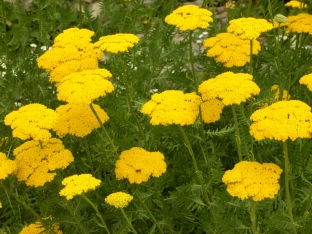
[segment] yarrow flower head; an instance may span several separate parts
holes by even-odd
[[[152,95],[151,100],[144,104],[141,110],[141,113],[148,115],[151,117],[150,123],[153,125],[163,125],[174,124],[183,126],[186,125],[190,125],[194,123],[199,112],[199,106],[201,103],[201,98],[193,92],[184,94],[181,90],[167,90],[159,94],[157,93]]]
[[[219,33],[215,37],[211,37],[205,40],[203,44],[204,47],[208,48],[207,53],[207,57],[213,57],[216,61],[224,64],[224,66],[229,67],[237,66],[238,67],[244,66],[245,64],[250,62],[250,42],[247,40],[242,40],[237,36],[231,33]],[[253,40],[253,46],[252,55],[257,55],[261,48],[260,44],[257,40]]]
[[[99,40],[93,45],[103,51],[116,54],[126,52],[128,52],[128,49],[133,47],[133,46],[139,42],[139,37],[133,34],[129,34],[117,33],[119,34],[104,36],[99,38]]]
[[[257,162],[241,161],[235,165],[233,169],[226,171],[223,176],[222,180],[227,186],[227,190],[231,196],[239,197],[242,200],[249,198],[255,201],[259,201],[263,200],[267,198],[273,199],[278,192],[280,188],[278,181],[282,172],[281,168],[275,164],[271,163],[265,163],[261,164]]]
[[[45,234],[49,233],[43,226],[41,222],[35,222],[37,223],[33,223],[23,228],[19,234]],[[63,234],[63,232],[58,228],[60,228],[58,223],[54,223],[53,226],[53,233],[58,234]],[[50,219],[48,218],[43,218],[46,219]]]
[[[242,102],[244,102],[253,95],[259,95],[260,89],[257,84],[252,81],[252,75],[245,73],[240,73],[226,72],[221,74],[214,78],[205,81],[199,85],[199,91],[202,95],[202,98],[204,101],[218,98],[222,101],[225,106],[235,104],[239,104]]]
[[[201,110],[203,122],[208,123],[210,123],[218,121],[220,119],[224,106],[224,104],[220,101],[217,99],[212,99],[207,101],[206,101],[201,104]]]
[[[84,137],[91,133],[93,129],[100,128],[99,123],[91,110],[90,106],[87,104],[82,103],[78,104],[68,104],[60,106],[56,109],[56,113],[59,115],[59,119],[57,123],[53,129],[59,137],[63,137],[68,134],[75,135],[79,137]],[[109,118],[106,112],[99,106],[95,104],[92,104],[94,108],[102,123],[105,123]]]
[[[290,1],[285,4],[284,5],[284,6],[289,7],[302,9],[307,8],[308,5],[302,2],[296,0],[292,0]]]
[[[267,20],[263,19],[255,19],[257,18],[247,17],[249,18],[244,18],[234,19],[229,22],[229,25],[227,29],[228,32],[233,33],[241,39],[246,40],[253,40],[258,38],[263,32],[269,31],[274,28],[271,22],[270,24]]]
[[[35,140],[47,141],[51,136],[49,131],[56,123],[58,119],[58,115],[56,114],[54,110],[48,108],[41,104],[35,103],[33,104],[29,104],[20,108],[16,111],[13,111],[7,115],[4,120],[5,125],[11,126],[13,136],[25,140],[31,138]]]
[[[124,151],[121,153],[119,159],[116,161],[115,168],[116,179],[128,179],[131,184],[133,183],[140,184],[147,181],[151,176],[155,177],[159,177],[166,172],[166,164],[164,160],[164,155],[159,152],[150,152],[138,147],[134,147],[129,150]]]
[[[117,208],[123,208],[127,206],[133,200],[133,196],[132,196],[129,194],[122,192],[116,192],[111,194],[105,198],[105,202]]]
[[[4,153],[0,152],[0,163],[1,167],[0,174],[0,180],[1,180],[5,179],[8,175],[13,174],[16,169],[16,161],[15,161],[8,159]]]
[[[276,14],[273,20],[274,21],[281,24],[282,23],[286,23],[287,21],[287,17],[281,14],[277,14],[277,16]]]
[[[287,30],[293,33],[307,33],[311,35],[312,35],[312,15],[306,13],[302,13],[294,16],[290,16],[288,17],[287,26]]]
[[[194,5],[185,5],[180,7],[175,10],[165,18],[165,22],[170,25],[173,25],[180,29],[181,31],[194,30],[199,28],[204,29],[208,28],[209,24],[209,23],[213,21],[212,17],[212,12],[208,10],[203,8],[199,8],[198,6]]]
[[[299,79],[299,83],[302,84],[306,85],[309,90],[312,91],[312,73],[304,76]]]
[[[80,195],[87,192],[91,190],[95,190],[95,188],[99,186],[101,182],[101,180],[95,178],[90,174],[82,174],[80,175],[76,175],[70,176],[64,179],[63,179],[62,183],[65,187],[59,192],[60,196],[65,196],[67,200],[71,200],[74,196]]]
[[[295,140],[298,138],[312,138],[312,118],[311,107],[305,103],[301,101],[297,100],[290,100],[288,101],[280,101],[273,104],[263,109],[258,110],[253,113],[250,118],[253,121],[250,127],[250,134],[257,140],[262,140],[266,138],[273,139],[284,142],[288,139]]]

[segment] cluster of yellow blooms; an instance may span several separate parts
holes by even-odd
[[[289,7],[298,8],[300,9],[307,8],[307,4],[304,3],[296,0],[292,0],[290,1],[285,4],[284,5],[284,6]]]
[[[0,174],[0,180],[6,179],[5,178],[9,175],[10,175],[14,173],[16,169],[16,161],[15,161],[8,159],[4,153],[0,152],[0,163],[1,167]]]
[[[46,141],[51,137],[49,130],[53,128],[56,123],[58,119],[58,116],[53,109],[48,109],[45,105],[34,103],[36,104],[29,104],[18,109],[20,110],[10,112],[5,118],[4,121],[5,125],[10,125],[13,131],[12,133],[14,137],[17,137],[24,140],[31,138],[35,140]]]
[[[33,223],[23,228],[19,234],[46,234],[51,232],[47,232],[47,230],[42,226],[41,222],[35,222],[37,223]],[[53,233],[58,234],[63,234],[63,233],[60,229],[59,231],[59,226],[56,222],[53,226]]]
[[[133,198],[134,197],[129,194],[122,192],[116,192],[111,194],[105,198],[105,202],[117,208],[123,208],[127,206],[133,199]]]
[[[244,66],[245,64],[250,62],[250,41],[241,39],[235,35],[231,33],[218,33],[215,37],[211,37],[207,39],[203,42],[203,47],[209,48],[207,52],[207,57],[212,57],[218,62],[223,63],[225,67],[229,67],[238,66],[236,67]],[[252,54],[258,54],[261,48],[260,43],[254,39],[252,44],[253,46],[252,50]]]
[[[255,82],[252,81],[253,78],[252,75],[245,73],[240,73],[226,72],[221,74],[214,78],[207,80],[200,84],[198,89],[201,94],[204,101],[209,100],[216,99],[221,99],[221,100],[225,106],[235,104],[239,104],[242,102],[244,102],[253,95],[259,95],[260,89]]]
[[[203,122],[208,123],[210,123],[218,121],[220,119],[224,106],[224,105],[220,100],[216,99],[212,99],[207,101],[206,101],[201,104],[201,111]]]
[[[79,175],[76,175],[70,176],[64,179],[63,179],[62,183],[65,187],[58,193],[62,196],[66,196],[66,200],[71,200],[74,196],[79,195],[80,195],[87,192],[91,190],[95,190],[95,188],[99,186],[101,182],[101,180],[95,178],[90,174],[83,174]]]
[[[128,179],[130,183],[140,184],[147,181],[151,176],[155,177],[159,177],[166,172],[166,164],[164,160],[164,155],[159,152],[150,152],[138,147],[134,147],[129,150],[123,151],[120,155],[119,159],[116,161],[115,168],[116,179],[124,179],[124,178]]]
[[[16,148],[13,152],[17,168],[14,173],[19,181],[25,181],[26,184],[30,186],[36,186],[34,187],[43,186],[47,182],[52,181],[56,174],[54,171],[57,169],[65,169],[70,163],[74,161],[72,154],[69,150],[65,149],[63,144],[61,140],[54,138],[50,138],[48,141],[40,143],[41,142],[33,140],[26,142],[20,146]]]
[[[250,127],[250,133],[255,139],[260,140],[267,138],[285,142],[289,138],[294,141],[298,138],[312,138],[312,118],[311,107],[305,103],[298,100],[290,100],[288,101],[280,101],[273,104],[263,109],[258,110],[253,113],[250,118],[253,122]]]
[[[287,30],[293,33],[307,33],[311,35],[312,35],[312,15],[306,13],[302,13],[294,16],[289,16],[286,25],[287,23]]]
[[[212,14],[213,13],[208,10],[203,8],[199,8],[198,6],[194,5],[185,5],[180,7],[173,11],[170,15],[166,16],[165,21],[167,24],[176,26],[178,28],[182,31],[193,30],[200,28],[205,29],[209,26],[209,23],[213,21],[212,16],[211,18]]]
[[[153,125],[164,125],[166,126],[172,124],[181,125],[181,126],[193,124],[196,120],[196,118],[199,113],[199,106],[201,103],[201,98],[193,92],[184,94],[181,90],[167,90],[159,94],[157,93],[152,95],[151,100],[144,104],[141,110],[141,113],[148,115],[151,117],[150,123]]]
[[[312,91],[312,73],[307,75],[306,75],[300,78],[299,83],[302,84],[306,85],[309,90]]]
[[[235,165],[233,169],[226,171],[223,176],[222,180],[227,186],[227,190],[231,196],[236,196],[243,200],[249,198],[255,201],[260,201],[266,198],[273,198],[278,192],[280,188],[278,181],[282,172],[281,168],[275,164],[271,163],[265,163],[261,164],[257,162],[241,161]]]

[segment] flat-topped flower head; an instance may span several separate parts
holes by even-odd
[[[281,101],[274,103],[266,108],[255,111],[251,116],[252,123],[250,127],[250,134],[257,140],[262,140],[266,138],[285,142],[287,139],[291,139],[293,141],[299,138],[312,138],[312,118],[311,107],[305,103],[301,101],[297,100],[290,100],[288,101]]]
[[[41,222],[37,222],[30,224],[22,229],[20,233],[18,234],[44,234],[51,233],[51,229],[50,231],[47,231],[43,226]],[[53,233],[58,234],[63,234],[63,232],[61,231],[58,223],[54,223],[53,226]],[[44,220],[49,219],[51,219],[51,217],[47,217],[49,218],[43,218]]]
[[[229,67],[237,66],[238,67],[244,66],[245,64],[250,62],[250,41],[241,39],[237,36],[231,33],[218,33],[215,37],[211,37],[207,39],[202,43],[204,47],[208,48],[206,56],[213,57],[216,61],[224,64],[224,66]],[[253,40],[253,47],[252,54],[257,55],[261,48],[260,44],[257,40]]]
[[[312,35],[312,15],[306,13],[302,13],[294,16],[289,16],[286,25],[287,23],[287,30],[293,33],[307,33],[311,35]]]
[[[164,125],[166,126],[172,124],[181,125],[181,126],[193,124],[196,120],[197,116],[199,113],[199,106],[201,103],[201,98],[193,92],[184,94],[181,90],[167,90],[159,94],[153,94],[150,101],[144,104],[141,110],[141,113],[148,115],[151,117],[150,123],[153,125]]]
[[[129,150],[124,151],[120,154],[119,159],[116,161],[115,168],[116,179],[128,179],[131,184],[133,183],[140,184],[147,181],[151,177],[159,177],[166,172],[166,164],[164,160],[164,155],[159,152],[150,152],[138,147],[134,147]]]
[[[67,177],[68,178],[63,179],[62,183],[65,187],[59,192],[60,196],[65,196],[67,200],[71,200],[74,196],[80,195],[89,191],[93,190],[100,185],[101,181],[101,180],[95,178],[90,174],[82,174],[80,175],[75,175]]]
[[[106,79],[112,77],[112,74],[108,70],[104,69],[96,69],[94,70],[87,70],[79,72],[72,73],[64,78],[62,83],[57,86],[57,93],[58,91],[57,98],[60,100],[65,101],[69,103],[76,104],[80,103],[83,104],[90,104],[95,99],[101,97],[106,96],[107,93],[111,93],[114,89],[113,84]]]
[[[13,174],[16,169],[16,161],[11,160],[7,158],[7,157],[4,153],[0,152],[0,163],[1,167],[0,174],[0,180],[2,180],[9,176],[9,175]]]
[[[229,27],[228,25],[227,31],[234,34],[243,40],[253,40],[258,38],[263,32],[269,31],[274,28],[273,27],[272,23],[271,23],[264,19],[258,19],[250,17],[246,18],[244,18],[234,19],[229,22]]]
[[[7,115],[5,117],[4,121],[5,125],[9,125],[11,127],[13,136],[21,139],[22,140],[26,140],[31,138],[35,140],[46,141],[51,137],[49,130],[53,128],[56,123],[58,119],[57,113],[53,110],[48,108],[41,104],[36,103],[32,104],[28,104],[20,108],[16,111],[13,111]]]
[[[115,207],[116,208],[123,208],[127,206],[133,200],[133,196],[132,196],[129,194],[122,192],[115,192],[106,197],[105,200],[106,203]]]
[[[299,83],[302,84],[306,85],[309,90],[312,91],[312,73],[304,76],[299,79]]]
[[[103,51],[116,54],[126,52],[136,44],[139,42],[139,37],[133,34],[127,34],[119,33],[117,34],[100,37],[98,41],[94,43],[94,46],[98,48]]]
[[[203,8],[199,8],[198,6],[194,5],[185,5],[180,7],[175,10],[165,18],[165,22],[170,25],[173,25],[180,29],[181,31],[194,30],[199,28],[204,29],[208,28],[209,24],[209,23],[213,21],[212,17],[212,12],[208,10]]]
[[[201,104],[201,110],[203,122],[208,123],[216,122],[216,121],[220,120],[221,115],[224,107],[224,104],[220,101],[217,99],[213,99],[206,101]]]
[[[101,127],[88,104],[81,103],[79,104],[68,104],[60,106],[55,110],[59,117],[58,121],[53,129],[59,137],[63,137],[68,134],[75,135],[79,137],[84,137],[91,133],[95,129]],[[99,106],[95,104],[92,104],[94,108],[102,123],[104,124],[109,118],[106,112]]]
[[[221,74],[214,78],[205,81],[199,85],[199,91],[202,95],[203,101],[215,99],[220,99],[223,103],[226,106],[234,104],[239,104],[246,101],[246,100],[254,95],[259,95],[260,89],[255,82],[252,81],[253,77],[252,75],[245,73],[240,73],[226,72]]]
[[[31,186],[37,187],[42,186],[47,182],[49,182],[53,180],[56,174],[55,171],[57,169],[65,169],[70,163],[74,161],[72,154],[69,150],[65,149],[63,144],[61,140],[54,138],[50,138],[48,141],[40,143],[39,141],[34,141],[34,140],[26,142],[14,150],[13,153],[15,157],[16,166],[16,170],[14,174],[18,179],[20,181],[25,181],[26,185]]]
[[[241,161],[235,165],[233,169],[226,171],[221,181],[227,185],[227,190],[231,196],[237,197],[242,200],[250,198],[255,201],[259,201],[263,200],[267,198],[273,199],[278,192],[280,188],[279,182],[278,181],[282,172],[281,168],[275,164],[271,163],[265,163],[261,164],[257,162]]]
[[[296,0],[292,0],[290,1],[285,4],[284,5],[284,6],[289,7],[302,9],[307,8],[308,5],[302,2]]]
[[[81,50],[83,50],[87,44],[91,42],[91,38],[93,37],[95,33],[93,31],[86,29],[72,28],[70,28],[65,30],[61,33],[55,37],[53,47],[65,48],[69,45],[72,45],[76,47]]]

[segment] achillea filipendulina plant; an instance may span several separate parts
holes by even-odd
[[[58,116],[54,110],[48,108],[41,104],[35,103],[33,104],[29,104],[20,108],[16,111],[13,111],[7,115],[5,117],[4,121],[5,125],[9,125],[11,127],[13,136],[21,139],[22,140],[26,140],[31,138],[35,140],[46,141],[51,137],[49,130],[53,128],[58,120]]]
[[[133,196],[132,196],[129,194],[122,192],[116,192],[109,195],[105,198],[105,202],[110,205],[114,206],[116,208],[123,208],[127,206],[133,200]]]
[[[307,33],[311,35],[312,35],[312,15],[305,13],[300,13],[300,14],[293,16],[289,16],[286,25],[287,23],[287,30],[293,33]]]
[[[19,234],[46,234],[51,233],[49,230],[49,232],[45,229],[41,223],[42,222],[38,222],[30,224],[29,225],[23,228]],[[58,234],[63,234],[63,233],[60,229],[59,225],[56,222],[53,226],[53,233]]]
[[[16,169],[16,161],[8,159],[7,157],[4,153],[0,152],[0,163],[1,167],[0,174],[0,180],[2,180],[9,176],[9,175],[13,174]]]
[[[299,83],[302,84],[306,85],[309,90],[312,91],[312,72],[311,74],[305,75],[299,79]]]
[[[202,118],[204,123],[211,123],[220,120],[221,115],[224,107],[224,105],[220,100],[216,99],[212,99],[207,101],[206,101],[201,104],[201,110]]]
[[[303,2],[301,2],[296,0],[292,0],[290,1],[285,4],[284,5],[284,6],[289,7],[302,9],[307,8],[308,5]]]
[[[199,29],[199,28],[204,29],[208,28],[209,24],[209,23],[213,21],[212,16],[211,18],[212,14],[213,13],[208,10],[203,8],[199,8],[198,6],[194,5],[185,5],[180,7],[175,10],[165,18],[165,22],[170,25],[174,25],[182,31],[192,30]]]

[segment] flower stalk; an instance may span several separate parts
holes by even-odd
[[[134,233],[137,234],[136,230],[134,228],[129,219],[125,213],[123,209],[124,208],[120,208],[122,213],[128,224]]]
[[[89,163],[89,167],[90,165],[92,175],[95,176],[95,173],[93,165],[91,156],[88,143],[85,137],[83,137],[83,139],[87,155],[87,156]]]
[[[235,126],[235,139],[237,144],[237,148],[239,159],[239,161],[242,161],[241,144],[240,133],[239,129],[239,125],[235,109],[234,105],[231,105],[231,107],[233,115]]]

